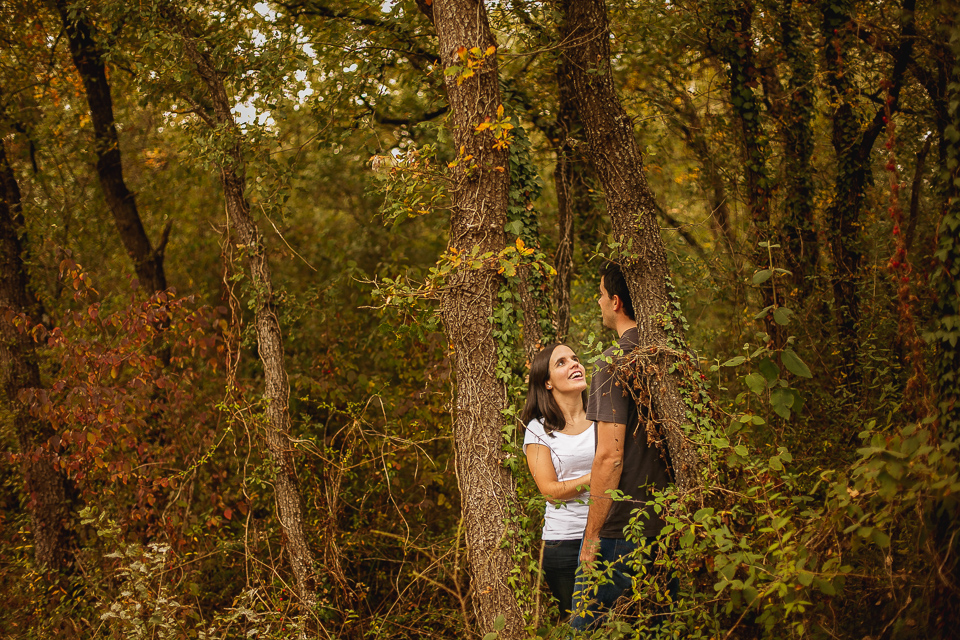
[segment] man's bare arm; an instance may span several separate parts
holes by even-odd
[[[612,505],[611,492],[618,488],[622,468],[624,444],[626,429],[625,424],[598,421],[596,425],[597,435],[597,445],[591,473],[591,499],[580,557],[580,563],[589,563],[594,560],[599,546],[599,535]]]

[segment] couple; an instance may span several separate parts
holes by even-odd
[[[649,502],[654,490],[663,490],[669,483],[668,466],[657,448],[648,446],[637,405],[617,375],[614,364],[618,355],[630,353],[638,344],[638,330],[629,291],[619,266],[608,262],[601,269],[599,304],[604,326],[615,330],[619,336],[618,345],[607,349],[596,367],[588,395],[584,369],[571,348],[560,344],[548,346],[535,357],[530,370],[528,396],[520,419],[528,423],[523,450],[538,488],[548,500],[545,514],[543,564],[544,577],[563,614],[572,611],[571,626],[579,632],[598,625],[603,612],[630,588],[638,569],[625,557],[644,543],[627,540],[623,529],[636,513],[644,537],[652,542],[665,524]],[[606,569],[612,567],[596,588],[586,576],[592,568]],[[610,494],[619,489],[625,499],[613,500]],[[670,580],[669,591],[675,596],[675,580]]]

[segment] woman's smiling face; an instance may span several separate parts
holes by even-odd
[[[558,345],[550,356],[550,375],[546,386],[554,393],[563,395],[569,393],[580,394],[587,386],[584,369],[574,351],[565,345]]]

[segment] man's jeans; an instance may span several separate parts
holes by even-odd
[[[651,565],[651,558],[645,557],[627,558],[640,544],[622,539],[601,538],[596,565],[598,571],[602,574],[599,579],[593,579],[583,574],[583,565],[578,567],[573,599],[573,615],[569,623],[575,631],[582,631],[598,627],[602,622],[607,610],[611,608],[620,596],[625,594],[632,588],[633,578],[643,570],[643,565]],[[679,585],[675,575],[671,575],[665,586],[672,599],[676,599]],[[654,627],[662,623],[662,615],[653,620]],[[656,538],[646,538],[645,545],[654,544]]]

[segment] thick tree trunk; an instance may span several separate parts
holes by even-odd
[[[27,314],[28,322],[36,320],[29,317],[29,311],[37,306],[30,298],[16,219],[20,216],[21,206],[20,192],[0,138],[0,239],[0,382],[19,445],[25,497],[31,518],[35,558],[38,565],[55,572],[71,565],[72,557],[70,550],[68,483],[64,474],[57,468],[54,455],[44,447],[54,431],[48,423],[33,418],[19,398],[21,390],[41,387],[40,373],[33,339],[13,322],[19,314]]]
[[[576,103],[589,145],[589,157],[604,188],[607,206],[613,222],[614,239],[621,244],[623,268],[635,303],[641,346],[667,347],[669,338],[659,318],[662,313],[671,311],[668,287],[669,272],[666,253],[655,216],[655,199],[645,177],[641,155],[635,139],[631,120],[624,111],[614,85],[610,68],[609,31],[604,0],[560,0],[562,14],[561,41],[569,44],[562,52],[568,60]],[[664,427],[678,487],[683,492],[699,486],[698,459],[681,426],[687,422],[685,406],[673,375],[664,375],[653,400],[658,419]]]
[[[493,314],[501,281],[493,264],[474,269],[465,264],[451,275],[441,301],[441,316],[453,354],[456,378],[454,437],[472,584],[473,602],[480,635],[493,631],[496,618],[502,615],[506,623],[500,638],[523,638],[523,615],[508,580],[515,567],[504,539],[510,536],[506,523],[516,505],[514,482],[503,463],[502,411],[506,403],[504,384],[496,377],[497,349],[489,319]],[[509,174],[507,150],[494,148],[494,139],[489,130],[479,134],[474,130],[486,120],[495,121],[501,102],[496,54],[486,54],[495,44],[482,0],[435,0],[432,9],[443,67],[464,66],[458,50],[475,59],[477,50],[484,59],[473,77],[459,79],[457,74],[445,76],[456,146],[464,159],[452,171],[450,249],[461,255],[497,253],[504,248]]]
[[[137,207],[135,196],[127,187],[124,180],[118,134],[114,118],[112,98],[102,51],[95,38],[94,28],[78,9],[71,15],[72,5],[65,0],[55,0],[55,5],[62,18],[73,62],[83,82],[94,130],[94,149],[97,158],[96,169],[100,184],[123,244],[133,263],[141,287],[147,292],[164,291],[167,285],[163,263],[163,257],[169,226],[164,230],[162,239],[155,251],[144,229]]]
[[[275,306],[271,273],[262,239],[245,196],[245,167],[241,146],[241,134],[232,116],[231,105],[220,74],[187,21],[177,9],[167,6],[164,14],[183,39],[185,51],[206,87],[215,122],[229,138],[220,170],[230,228],[235,232],[241,251],[246,255],[255,301],[255,321],[258,351],[264,368],[266,419],[263,424],[268,455],[275,468],[274,484],[276,501],[289,559],[304,613],[311,614],[317,602],[314,558],[307,541],[304,519],[304,504],[298,484],[293,457],[294,445],[290,442],[289,385],[286,371],[281,329]]]

